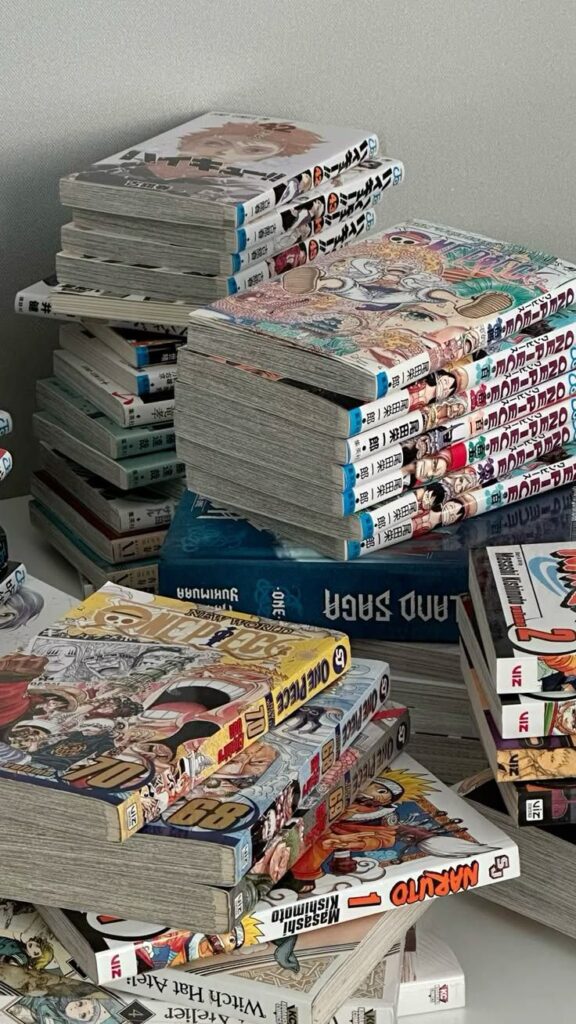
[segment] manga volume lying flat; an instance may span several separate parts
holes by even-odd
[[[188,344],[196,351],[240,361],[307,383],[368,401],[402,388],[493,341],[527,328],[575,301],[576,267],[541,253],[422,221],[395,226],[375,239],[362,240],[350,246],[344,255],[322,257],[312,265],[292,269],[277,281],[252,289],[248,295],[219,300],[209,310],[197,310],[191,315]]]
[[[61,347],[108,377],[129,394],[142,398],[159,394],[166,398],[173,390],[176,377],[176,368],[174,363],[160,363],[138,369],[127,364],[121,356],[111,349],[99,344],[97,336],[85,326],[69,324],[61,327],[59,336]]]
[[[471,555],[470,584],[474,607],[490,673],[498,692],[574,691],[576,675],[576,545],[571,540],[565,544],[534,544],[491,548]]]
[[[250,221],[337,176],[350,167],[376,155],[378,151],[378,137],[370,132],[231,113],[209,112],[92,165],[89,169],[63,178],[60,183],[60,199],[65,205],[178,222],[238,226]]]
[[[108,584],[34,639],[27,655],[7,656],[4,672],[11,685],[3,688],[3,745],[0,757],[0,775],[6,800],[18,800],[25,783],[47,789],[37,801],[69,815],[79,815],[113,839],[123,839],[159,816],[162,810],[294,712],[343,673],[349,664],[349,642],[343,634],[264,620],[237,612],[220,612]]]
[[[56,377],[66,383],[75,390],[87,395],[89,400],[122,427],[127,427],[172,422],[174,414],[174,400],[172,396],[166,397],[163,393],[138,396],[125,391],[114,381],[110,379],[86,361],[76,356],[71,352],[57,349],[53,354],[53,370]]]
[[[185,337],[176,337],[169,335],[159,335],[146,331],[125,327],[115,328],[96,321],[88,323],[89,330],[110,349],[116,353],[125,362],[137,369],[160,364],[175,364],[178,352],[185,342]]]

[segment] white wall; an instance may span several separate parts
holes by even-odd
[[[11,315],[14,291],[50,271],[63,216],[56,201],[59,176],[208,109],[225,109],[370,127],[381,133],[387,152],[405,160],[407,182],[389,201],[390,223],[411,214],[531,244],[576,260],[575,197],[576,0],[236,0],[0,0],[0,303],[0,407],[8,405],[17,419],[17,432],[10,442],[18,465],[2,495],[25,491],[32,458],[30,422],[35,378],[48,374],[56,329],[45,322]]]

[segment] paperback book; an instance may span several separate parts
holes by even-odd
[[[179,350],[185,343],[185,337],[176,337],[170,334],[162,335],[154,334],[153,332],[125,327],[112,327],[98,321],[94,321],[85,325],[94,335],[125,362],[136,369],[163,364],[175,364]]]
[[[18,650],[24,650],[36,633],[50,624],[76,603],[75,598],[29,575],[25,584],[5,602],[0,606],[0,657]]]
[[[65,350],[58,349],[53,352],[53,367],[54,375],[75,390],[87,396],[89,400],[121,427],[131,427],[142,425],[171,423],[174,415],[174,396],[166,397],[164,393],[156,394],[149,393],[139,396],[125,391],[118,383],[99,371],[88,362]]]
[[[61,348],[113,380],[121,388],[130,394],[144,399],[161,394],[165,399],[173,389],[176,377],[176,368],[174,363],[159,363],[135,369],[113,350],[100,344],[97,335],[85,326],[69,324],[61,327],[59,337]]]
[[[253,220],[378,153],[378,137],[370,132],[233,113],[209,112],[93,164],[90,168],[63,178],[60,183],[60,198],[64,205],[176,222],[236,227]]]
[[[0,606],[4,605],[11,598],[18,593],[26,581],[27,575],[25,564],[12,560],[8,560],[0,572]]]
[[[397,1011],[398,1017],[462,1008],[466,1004],[464,972],[453,950],[436,934],[423,927],[418,926],[408,932],[405,945]]]
[[[191,315],[188,344],[194,351],[238,361],[312,385],[367,401],[404,388],[498,338],[509,336],[575,302],[576,267],[540,252],[418,221],[397,226],[373,239],[364,239],[348,247],[345,254],[322,257],[316,264],[292,269],[280,279],[253,289],[246,301],[240,296],[221,300]],[[418,318],[417,330],[406,326]]]
[[[236,612],[219,612],[109,584],[74,608],[32,642],[27,655],[18,655],[5,669],[13,685],[6,693],[4,744],[0,757],[0,787],[5,805],[27,804],[19,812],[34,815],[49,805],[54,826],[58,820],[105,835],[116,840],[126,839],[178,798],[254,742],[340,676],[349,667],[349,642],[343,634],[266,620]]]

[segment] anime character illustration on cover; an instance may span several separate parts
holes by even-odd
[[[452,245],[450,237],[402,226],[367,242],[356,242],[350,254],[333,261],[324,260],[289,271],[275,287],[261,287],[214,304],[214,315],[283,337],[360,364],[365,356],[387,370],[404,361],[427,356],[429,373],[439,371],[446,362],[472,355],[481,340],[474,328],[547,290],[545,267],[549,259],[542,254],[525,252],[494,243],[494,250],[501,253],[500,263],[505,264],[504,254],[509,248],[510,266],[493,269],[494,260],[486,262],[486,245],[475,255],[472,247]],[[439,379],[429,386],[437,391]]]
[[[76,1021],[85,1024],[125,1024],[125,1001],[90,984],[56,975],[50,976],[42,975],[42,980],[37,981],[28,972],[15,966],[0,964],[0,1003],[2,1015],[18,1024],[71,1024]]]

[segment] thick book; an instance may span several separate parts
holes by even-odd
[[[18,291],[15,298],[15,312],[58,320],[83,321],[97,318],[111,327],[129,328],[162,334],[171,334],[177,337],[185,337],[190,309],[181,303],[162,303],[152,302],[142,295],[127,295],[120,299],[95,290],[70,287],[59,285],[55,274]]]
[[[158,559],[154,558],[128,563],[112,564],[93,551],[90,547],[47,507],[32,499],[29,505],[30,522],[40,533],[44,540],[48,542],[86,579],[97,589],[109,582],[134,589],[158,593]]]
[[[113,235],[128,245],[144,247],[138,250],[152,253],[160,248],[167,258],[161,265],[169,266],[175,260],[178,267],[211,274],[234,273],[266,258],[289,245],[297,243],[380,202],[385,191],[402,183],[405,175],[403,164],[397,160],[383,158],[367,160],[343,172],[320,187],[296,196],[275,210],[237,228],[225,227],[221,230],[200,225],[183,224],[79,209],[73,210],[73,223],[62,228],[63,248],[77,241],[77,232]]]
[[[0,785],[6,805],[24,801],[30,814],[42,804],[42,793],[47,787],[52,818],[122,841],[161,814],[161,807],[183,795],[295,711],[342,674],[350,663],[349,641],[343,634],[266,620],[236,612],[222,612],[126,589],[110,583],[74,608],[31,643],[29,657],[20,656],[14,668],[17,699],[9,698],[0,764]],[[64,687],[66,694],[52,700],[51,689]],[[49,694],[38,701],[43,680]],[[125,682],[122,697],[116,693],[119,679]],[[30,719],[24,728],[19,722],[25,710]],[[106,668],[106,659],[113,653],[112,670]],[[129,673],[130,695],[125,691]],[[89,723],[97,718],[97,730]]]
[[[576,545],[569,539],[566,544],[525,544],[491,547],[471,555],[470,574],[471,594],[490,674],[498,692],[511,693],[576,689],[576,620],[574,612],[576,605]]]
[[[86,325],[74,325],[68,324],[60,328],[59,337],[61,348],[110,378],[130,394],[142,398],[159,395],[167,398],[173,390],[176,377],[176,369],[175,364],[160,363],[137,369],[128,364],[118,353],[99,343],[100,339]]]
[[[27,574],[25,564],[13,560],[8,560],[0,573],[0,606],[2,606],[19,591],[26,582]]]
[[[462,1008],[466,1005],[465,974],[452,948],[436,934],[425,926],[419,925],[408,933],[405,944],[397,1010],[398,1017]]]
[[[75,389],[56,377],[36,381],[37,410],[49,413],[57,419],[81,441],[113,460],[120,460],[153,452],[174,450],[175,444],[174,428],[172,422],[121,427]]]
[[[185,343],[185,338],[171,335],[159,335],[152,332],[125,327],[115,328],[98,321],[89,321],[85,326],[101,341],[111,350],[136,369],[145,367],[176,363],[178,352]]]
[[[98,408],[122,427],[131,427],[140,425],[172,423],[174,413],[174,396],[169,392],[167,398],[164,392],[158,394],[150,393],[138,396],[124,390],[120,384],[98,370],[88,362],[68,351],[56,349],[53,354],[53,371],[55,376],[88,398]]]
[[[363,400],[373,401],[389,391],[399,390],[494,340],[514,333],[575,302],[576,267],[545,254],[453,229],[417,221],[398,225],[375,238],[362,240],[349,246],[344,254],[323,257],[312,265],[294,268],[277,281],[252,289],[248,296],[224,299],[191,315],[188,344],[193,350],[238,361]]]
[[[298,546],[191,492],[183,494],[160,556],[160,591],[168,596],[245,610],[268,617],[291,619],[344,630],[354,639],[427,643],[456,643],[459,636],[455,613],[456,597],[467,589],[469,550],[496,542],[563,540],[573,534],[573,489],[565,489],[526,499],[522,504],[496,509],[491,515],[440,528],[436,532],[356,561],[329,561],[312,549]]]
[[[98,448],[81,440],[76,434],[72,425],[65,424],[54,415],[44,411],[39,411],[33,414],[33,433],[38,440],[123,491],[129,491],[152,484],[181,479],[184,474],[184,465],[174,450],[166,450],[154,451],[124,459],[112,459]]]
[[[158,556],[167,532],[167,525],[159,526],[151,526],[127,533],[121,533],[115,530],[97,516],[92,509],[81,503],[74,493],[61,484],[58,479],[44,470],[32,474],[30,489],[32,496],[81,538],[98,554],[104,559],[114,564],[137,561]]]
[[[126,491],[122,491],[60,453],[41,443],[39,457],[40,467],[56,480],[83,505],[88,507],[94,515],[113,530],[120,534],[166,527],[170,524],[185,490],[183,481],[179,478]]]
[[[377,230],[377,210],[369,209],[324,229],[312,237],[289,246],[252,265],[229,276],[216,276],[205,272],[196,273],[153,263],[146,254],[136,257],[133,262],[124,262],[116,253],[119,247],[109,236],[103,236],[106,241],[102,255],[84,255],[78,252],[63,251],[56,253],[56,272],[60,283],[80,287],[100,287],[110,293],[122,296],[128,291],[141,291],[151,300],[172,301],[200,304],[213,301],[218,298],[241,293],[275,278],[289,269],[313,262],[320,255],[334,252],[349,242]]]
[[[295,122],[262,116],[224,112],[209,112],[93,164],[87,169],[60,179],[60,198],[64,205],[175,222],[235,227],[251,221],[338,175],[347,169],[378,153],[378,136],[364,130]]]

